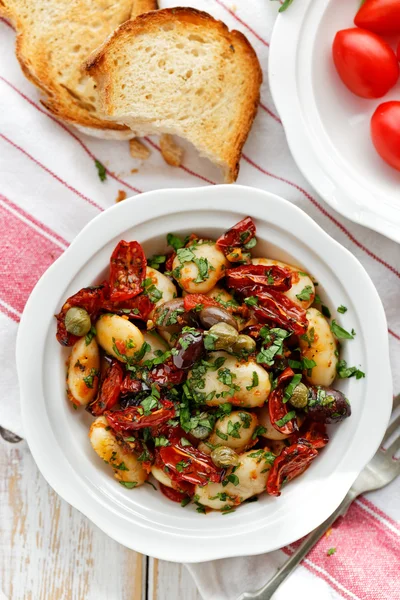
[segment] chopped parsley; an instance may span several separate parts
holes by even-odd
[[[215,415],[217,419],[230,414],[232,410],[232,404],[227,402],[220,405],[219,405],[218,409],[215,414]]]
[[[227,487],[225,486],[229,484],[227,483],[231,483],[235,486],[239,485],[240,482],[238,476],[233,473],[232,473],[226,477],[222,482],[223,487]]]
[[[190,503],[191,499],[189,496],[186,496],[186,497],[182,499],[181,503],[181,507],[185,507],[186,506]]]
[[[355,333],[353,329],[351,334],[343,328],[333,320],[331,324],[331,329],[332,333],[336,336],[337,339],[354,339],[354,337]]]
[[[258,304],[258,298],[255,296],[250,296],[244,299],[244,303],[249,306],[254,306]]]
[[[153,488],[153,489],[157,491],[157,489],[155,485],[150,481],[149,482],[148,480],[144,482],[149,485]]]
[[[118,465],[112,463],[112,467],[115,469],[124,471],[128,471],[129,470],[126,466],[124,462],[122,462]]]
[[[251,385],[247,386],[246,387],[247,390],[250,391],[259,385],[259,378],[257,372],[253,371],[252,376],[252,381]]]
[[[216,434],[217,436],[225,441],[229,440],[228,439],[228,435],[222,432],[218,429],[216,429]]]
[[[270,346],[266,348],[262,347],[256,358],[256,362],[271,366],[273,365],[275,356],[278,355],[283,355],[283,340],[290,336],[290,334],[288,331],[278,328],[273,328],[269,330],[267,327],[263,327],[260,331],[260,334],[268,344],[269,341],[267,335],[273,334],[274,340]]]
[[[234,438],[239,439],[240,439],[240,435],[239,431],[241,427],[241,423],[239,421],[233,424],[231,420],[228,421],[227,431],[228,435],[229,435]]]
[[[137,482],[133,482],[119,481],[120,484],[125,487],[129,489],[135,488],[138,484]]]
[[[176,251],[184,247],[184,241],[183,241],[177,236],[171,233],[168,233],[167,238],[167,244],[170,246]]]
[[[284,396],[283,401],[285,403],[289,401],[293,394],[295,389],[300,382],[301,382],[302,376],[301,374],[295,374],[291,381],[286,388],[284,392]]]
[[[85,339],[85,345],[88,346],[97,333],[95,327],[92,325],[88,333],[86,334]]]
[[[331,313],[328,307],[324,305],[321,305],[321,311],[323,315],[324,316],[329,319],[331,318]]]
[[[165,436],[154,437],[154,442],[156,447],[164,447],[169,445],[170,444],[168,440]]]
[[[158,270],[160,266],[161,265],[165,263],[167,259],[166,255],[153,255],[153,256],[149,258],[147,263],[149,267]]]
[[[211,351],[215,350],[215,342],[218,340],[218,336],[214,334],[207,332],[204,336],[203,341],[204,339],[204,346],[207,351]]]
[[[338,362],[336,369],[338,376],[342,379],[349,378],[355,376],[357,380],[365,377],[365,373],[354,366],[349,368],[346,361],[343,359]]]
[[[345,314],[347,311],[348,310],[346,306],[340,305],[337,309],[337,311],[341,314]]]
[[[175,465],[177,471],[179,472],[183,472],[183,470],[189,466],[191,465],[190,461],[186,461],[182,460]]]
[[[198,274],[193,283],[200,283],[208,279],[209,275],[209,271],[216,270],[209,262],[206,258],[201,257],[199,258],[194,258],[193,261],[196,265],[198,269]]]
[[[83,378],[83,380],[87,388],[93,389],[94,384],[94,380],[96,376],[100,376],[98,375],[100,374],[98,370],[94,368],[93,367],[90,371],[89,375]]]
[[[313,293],[313,289],[311,285],[308,285],[303,288],[303,290],[298,294],[296,294],[296,297],[300,300],[309,301],[314,292]]]
[[[257,426],[257,427],[253,433],[252,435],[252,439],[254,440],[260,435],[262,435],[267,432],[267,429],[265,427],[261,426]]]
[[[107,178],[107,174],[105,166],[99,161],[96,158],[95,160],[95,164],[98,174],[100,181],[104,182]]]
[[[254,237],[250,239],[249,242],[245,243],[244,246],[246,250],[249,250],[255,247],[257,243],[257,241],[256,237]]]
[[[188,262],[193,262],[195,255],[191,249],[189,248],[181,248],[177,250],[177,257],[180,263],[182,264]]]
[[[279,427],[281,427],[291,420],[296,416],[296,412],[294,411],[290,411],[282,418],[276,421],[275,424]]]
[[[142,285],[144,289],[143,293],[149,297],[150,301],[154,304],[159,300],[162,299],[163,293],[163,292],[159,290],[153,282],[153,279],[150,277],[144,280]]]
[[[300,339],[307,342],[309,348],[311,348],[311,346],[315,339],[315,331],[314,327],[313,327],[309,329],[308,333],[304,334],[300,336]]]
[[[328,549],[327,554],[327,556],[329,556],[333,555],[337,551],[336,547],[331,547],[333,548]]]
[[[239,413],[239,417],[243,424],[243,428],[247,430],[250,426],[252,420],[252,416],[249,413],[241,412]]]

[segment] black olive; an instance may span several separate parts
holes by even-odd
[[[156,326],[160,331],[164,331],[170,334],[179,333],[184,326],[196,325],[196,320],[192,313],[188,312],[185,312],[183,298],[176,298],[166,302],[158,306],[155,312],[153,320]]]
[[[223,322],[233,326],[237,331],[238,327],[237,321],[234,318],[228,311],[221,307],[210,306],[202,309],[199,313],[199,319],[202,326],[206,329],[210,329],[214,325]]]
[[[326,423],[338,423],[351,415],[351,408],[349,402],[342,392],[331,388],[325,388],[321,386],[316,387],[310,387],[309,392],[307,410],[309,416],[311,420]]]
[[[201,331],[197,330],[193,330],[182,333],[177,342],[173,356],[173,364],[179,369],[183,369],[185,370],[191,368],[201,357],[204,351],[203,335]]]

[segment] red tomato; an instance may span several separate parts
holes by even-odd
[[[383,160],[391,166],[400,171],[400,101],[390,101],[379,105],[372,117],[371,122],[371,134],[372,140],[377,151]]]
[[[281,453],[275,460],[269,473],[267,484],[267,493],[274,496],[279,496],[282,484],[290,481],[304,472],[308,468],[310,464],[318,455],[318,451],[306,443],[295,443],[284,449]]]
[[[362,29],[354,28],[340,31],[336,34],[333,44],[333,58],[338,74],[348,89],[358,96],[365,98],[379,98],[385,95],[397,82],[399,75],[399,66],[395,54],[388,44],[375,34]]]
[[[147,261],[141,245],[137,241],[127,242],[121,240],[114,250],[110,260],[110,285],[111,289],[110,298],[111,302],[123,302],[139,295],[142,290],[142,283],[145,278]]]
[[[357,27],[364,28],[379,34],[393,34],[400,33],[400,5],[399,0],[366,0],[357,13],[354,22]]]
[[[233,288],[241,287],[245,285],[249,285],[258,284],[272,288],[278,291],[288,291],[292,286],[292,274],[288,269],[275,265],[268,266],[260,265],[255,265],[249,264],[226,270],[227,282],[228,287]]]
[[[167,486],[159,482],[159,486],[161,491],[168,499],[178,503],[181,503],[186,497],[187,499],[187,494],[180,492],[177,490],[170,488]]]
[[[102,380],[100,389],[94,402],[89,405],[87,409],[92,415],[97,416],[102,415],[105,410],[110,410],[118,401],[124,376],[122,368],[117,360],[113,359],[110,367]]]

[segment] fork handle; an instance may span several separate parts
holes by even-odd
[[[293,571],[319,540],[328,529],[336,520],[340,516],[346,513],[348,508],[358,494],[350,490],[338,508],[319,526],[311,532],[278,572],[261,588],[255,592],[245,592],[236,600],[270,600],[275,592],[281,584]]]

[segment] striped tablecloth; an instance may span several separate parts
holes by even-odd
[[[152,156],[142,163],[130,157],[127,142],[106,142],[85,136],[58,121],[41,106],[37,90],[24,78],[14,54],[15,33],[7,22],[0,20],[0,233],[1,237],[0,322],[2,376],[0,380],[1,407],[0,426],[23,436],[18,403],[18,388],[14,356],[16,334],[20,317],[29,294],[39,277],[63,251],[88,221],[115,202],[120,189],[130,196],[155,188],[212,185],[220,181],[219,172],[187,147],[182,167],[173,169],[163,162],[156,137],[145,139]],[[381,296],[387,314],[395,392],[400,392],[400,246],[339,216],[318,197],[299,173],[290,155],[281,122],[269,93],[267,71],[269,42],[278,4],[267,0],[236,0],[235,5],[228,0],[194,0],[180,3],[205,10],[245,34],[256,50],[264,71],[264,81],[257,118],[243,154],[239,183],[265,189],[283,196],[303,209],[333,237],[351,251],[367,269]],[[295,573],[276,594],[277,599],[321,600],[344,597],[353,600],[400,600],[399,560],[400,482],[395,482],[384,490],[362,497],[354,503],[348,513],[316,547]],[[268,555],[212,562],[189,568],[206,600],[232,600],[243,590],[261,585],[294,549],[289,547]],[[96,159],[106,166],[107,181],[100,181],[95,164]],[[162,7],[173,6],[169,0],[160,2]],[[328,556],[328,548],[336,548],[336,552]],[[375,403],[379,411],[379,397]]]

